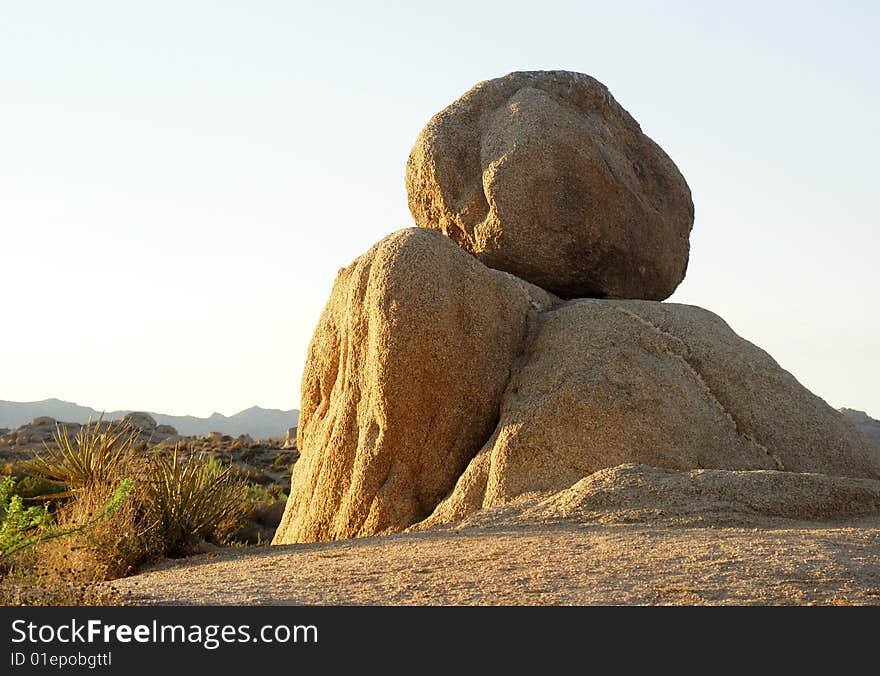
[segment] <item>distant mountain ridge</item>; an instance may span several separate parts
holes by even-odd
[[[870,417],[866,412],[848,408],[840,408],[839,411],[845,415],[851,422],[863,432],[867,438],[879,445],[880,445],[880,421]]]
[[[206,418],[170,415],[146,411],[160,424],[172,425],[181,435],[192,436],[218,432],[232,436],[247,434],[253,438],[258,439],[284,435],[287,429],[297,425],[299,411],[295,410],[266,409],[255,406],[230,416],[214,413]],[[47,416],[63,422],[85,423],[90,419],[95,420],[101,415],[100,411],[73,403],[53,398],[34,402],[16,402],[0,400],[0,428],[13,428],[30,422],[36,417]],[[104,420],[116,420],[133,411],[130,410],[104,412]]]

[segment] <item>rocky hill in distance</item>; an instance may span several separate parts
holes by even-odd
[[[230,416],[215,413],[206,418],[191,416],[180,416],[149,412],[158,425],[171,425],[180,435],[191,436],[206,435],[215,432],[235,437],[245,434],[257,439],[283,436],[288,429],[297,425],[299,411],[295,410],[266,409],[255,406]],[[102,413],[96,409],[53,398],[34,402],[17,402],[0,400],[0,428],[15,428],[28,423],[39,417],[49,417],[60,421],[82,423],[97,419]],[[129,410],[104,412],[104,420],[117,420],[135,411]]]
[[[839,411],[845,415],[849,421],[853,424],[870,440],[880,445],[880,420],[872,419],[866,412],[854,409],[846,408],[840,408]]]

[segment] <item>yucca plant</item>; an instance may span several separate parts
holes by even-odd
[[[172,555],[183,553],[199,540],[221,542],[239,527],[247,512],[247,485],[235,477],[231,466],[224,466],[207,456],[190,457],[186,462],[181,459],[180,449],[178,445],[171,454],[159,454],[150,459],[145,488],[145,510],[147,519],[159,541],[163,554]]]
[[[104,426],[101,417],[96,422],[89,421],[72,438],[65,426],[57,425],[53,435],[54,447],[44,443],[44,453],[23,463],[25,469],[49,481],[65,488],[63,492],[52,494],[52,498],[71,497],[77,492],[95,485],[121,480],[138,432],[128,421],[111,422]]]

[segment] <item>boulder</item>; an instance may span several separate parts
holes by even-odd
[[[501,397],[538,313],[559,301],[555,297],[509,274],[487,268],[439,232],[411,227],[388,236],[338,274],[330,298],[315,330],[304,369],[296,446],[302,455],[292,470],[290,498],[273,542],[277,544],[338,539],[399,531],[428,516],[453,487],[461,473],[495,428]]]
[[[49,426],[54,427],[57,421],[53,418],[48,416],[41,416],[34,418],[30,425],[33,427],[44,427]]]
[[[512,376],[501,400],[499,425],[427,524],[453,522],[479,509],[505,504],[526,495],[559,492],[601,469],[634,462],[666,469],[768,470],[880,479],[880,453],[839,413],[801,385],[764,351],[736,335],[720,317],[698,307],[645,301],[579,300],[568,302],[541,315],[538,328],[519,369]]]
[[[442,231],[490,267],[512,273],[560,296],[660,300],[669,296],[683,279],[687,266],[694,211],[689,187],[673,162],[601,83],[588,75],[563,71],[516,72],[478,84],[428,122],[411,151],[405,173],[410,211],[417,225]]]
[[[157,422],[150,414],[143,412],[132,412],[125,415],[122,420],[143,431],[154,431],[157,427]]]

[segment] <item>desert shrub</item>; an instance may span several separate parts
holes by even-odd
[[[115,484],[94,484],[61,507],[55,515],[55,525],[47,532],[55,534],[51,537],[43,536],[37,544],[33,566],[44,584],[56,586],[74,586],[122,577],[132,572],[135,567],[152,556],[156,548],[151,544],[150,529],[144,518],[141,503],[142,486],[131,478],[125,478]]]
[[[201,539],[223,544],[239,527],[248,512],[247,485],[236,477],[231,466],[224,466],[213,457],[195,456],[184,462],[177,448],[169,455],[157,455],[150,460],[149,477],[146,487],[145,503],[147,518],[153,526],[160,552],[165,555],[177,555],[185,552]]]
[[[100,578],[94,563],[84,566],[64,551],[75,548],[70,544],[88,538],[91,530],[99,531],[110,522],[120,508],[127,504],[128,494],[134,484],[130,480],[121,482],[107,499],[89,514],[74,520],[60,520],[41,507],[24,507],[20,497],[10,493],[14,489],[10,479],[3,479],[0,490],[2,544],[0,551],[0,603],[7,605],[103,605],[115,602],[113,594],[90,583]]]
[[[272,469],[287,471],[291,471],[299,456],[298,453],[287,451],[280,451],[273,459],[271,465]]]
[[[16,533],[27,534],[29,550],[17,560],[23,563],[19,580],[40,589],[43,596],[72,599],[90,584],[127,575],[144,562],[161,556],[185,554],[202,539],[224,544],[238,528],[248,509],[246,484],[234,476],[230,467],[204,455],[183,460],[178,446],[171,454],[159,452],[149,456],[132,452],[132,439],[137,432],[127,423],[116,423],[102,428],[100,424],[83,427],[73,438],[59,426],[55,441],[58,446],[26,463],[36,481],[47,481],[61,489],[51,497],[56,507],[50,523],[36,521],[48,512],[27,511],[18,496],[12,496],[13,484],[3,482],[10,495],[5,510],[13,515]]]
[[[255,467],[235,467],[234,470],[241,479],[251,485],[266,486],[274,484],[274,479],[263,470]]]
[[[272,539],[279,524],[282,520],[286,504],[286,497],[283,493],[272,496],[267,494],[264,500],[254,498],[253,490],[251,490],[250,503],[246,519],[235,533],[232,539],[238,545],[257,545],[268,544]]]
[[[259,447],[252,447],[248,447],[242,448],[238,455],[239,459],[245,462],[249,461],[253,459],[258,455]]]
[[[55,512],[53,521],[33,537],[34,555],[30,557],[29,565],[43,586],[79,585],[124,574],[143,557],[144,548],[134,534],[138,511],[135,482],[131,475],[138,465],[131,449],[137,432],[129,422],[121,421],[104,425],[101,419],[83,426],[73,436],[63,425],[58,425],[53,435],[54,446],[44,444],[44,452],[21,464],[34,486],[54,486],[54,491],[47,491],[41,497],[50,500]]]
[[[252,503],[272,503],[280,500],[285,502],[288,497],[286,488],[281,485],[273,483],[274,484],[248,484],[248,497]]]

